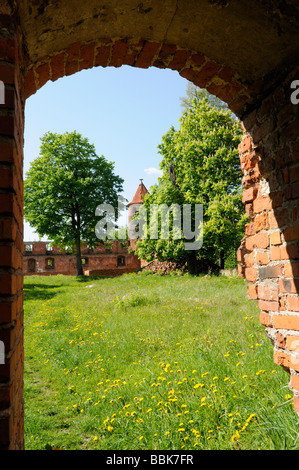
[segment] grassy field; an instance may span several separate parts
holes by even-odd
[[[293,408],[292,397],[288,388],[288,375],[273,363],[273,348],[258,320],[259,312],[255,302],[246,299],[246,283],[240,278],[142,275],[131,274],[116,278],[34,277],[25,277],[25,449],[100,449],[115,450],[148,449],[152,450],[185,449],[299,449],[298,432],[298,418]]]

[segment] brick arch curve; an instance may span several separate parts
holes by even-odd
[[[178,45],[181,41],[174,42],[108,37],[90,41],[77,41],[65,47],[33,60],[28,58],[17,18],[11,15],[11,8],[8,4],[0,10],[1,39],[0,44],[0,78],[5,86],[5,103],[0,103],[0,235],[0,307],[0,340],[5,344],[5,364],[0,370],[0,449],[22,449],[24,445],[23,436],[23,321],[22,298],[22,221],[23,213],[22,190],[22,160],[24,113],[25,100],[50,80],[54,81],[63,76],[96,66],[115,66],[127,65],[146,68],[151,66],[176,70],[185,78],[222,99],[241,120],[244,134],[239,150],[245,190],[243,199],[247,213],[252,221],[246,228],[246,235],[238,252],[239,271],[248,281],[248,295],[259,302],[261,322],[274,346],[274,361],[284,367],[290,375],[290,387],[294,394],[295,409],[299,412],[299,302],[298,298],[299,276],[299,251],[298,247],[299,231],[299,169],[298,108],[290,100],[290,83],[299,77],[299,68],[293,69],[281,62],[282,74],[274,70],[271,82],[265,87],[266,79],[246,80],[231,68],[225,60],[223,64],[208,57],[200,51]],[[208,3],[226,6],[229,2],[212,1]]]
[[[99,66],[106,67],[118,67],[125,65],[141,68],[157,67],[163,69],[167,68],[177,71],[180,75],[201,88],[206,88],[209,92],[228,104],[229,108],[237,114],[240,110],[250,99],[248,87],[241,82],[239,75],[226,65],[219,64],[202,53],[182,48],[174,44],[162,43],[145,40],[103,38],[96,41],[86,43],[76,42],[70,45],[64,50],[39,59],[28,67],[25,74],[25,99],[29,97],[44,85],[48,80],[55,81],[59,78],[73,74],[81,70]]]

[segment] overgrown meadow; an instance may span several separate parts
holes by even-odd
[[[273,348],[259,321],[259,311],[255,302],[246,299],[246,281],[236,277],[193,277],[189,275],[174,275],[162,276],[144,273],[123,275],[117,278],[78,278],[66,276],[25,277],[25,449],[92,449],[125,450],[139,449],[160,450],[299,449],[298,434],[298,417],[293,408],[292,396],[288,387],[288,376],[281,367],[273,364]]]

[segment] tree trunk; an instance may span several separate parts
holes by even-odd
[[[198,273],[198,266],[197,253],[195,250],[188,253],[187,254],[187,268],[189,273],[193,275],[197,275]]]
[[[80,236],[78,237],[76,237],[76,266],[77,276],[80,276],[84,274],[83,271],[81,256],[81,243]]]
[[[219,253],[219,267],[220,269],[224,269],[225,261],[224,255],[224,251],[222,248]]]

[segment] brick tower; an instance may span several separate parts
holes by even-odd
[[[131,202],[128,205],[128,225],[130,228],[130,222],[133,216],[139,211],[140,207],[140,205],[144,203],[144,196],[149,192],[143,183],[143,179],[140,179],[140,183]],[[136,239],[130,239],[130,233],[129,231],[129,237],[131,247],[134,251]]]

